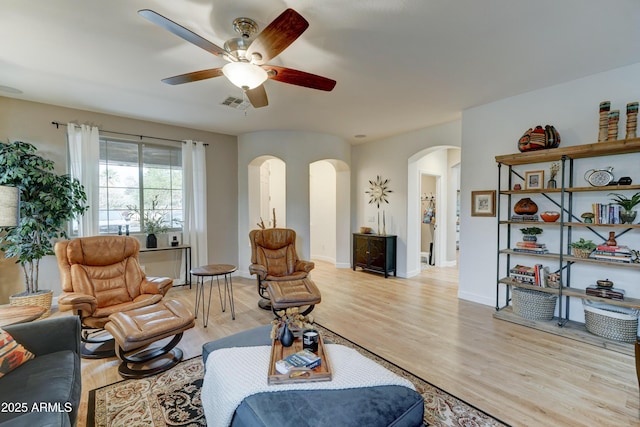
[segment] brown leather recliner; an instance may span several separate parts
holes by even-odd
[[[251,264],[249,268],[250,273],[256,275],[258,292],[262,299],[259,303],[260,307],[266,309],[280,309],[291,307],[309,306],[306,312],[310,312],[315,304],[320,302],[320,293],[316,286],[308,277],[315,264],[312,262],[299,259],[295,248],[296,234],[293,229],[274,228],[266,229],[252,230],[249,235],[252,249]]]
[[[105,335],[102,330],[113,313],[126,311],[154,304],[161,300],[172,286],[172,278],[148,278],[141,269],[138,262],[140,244],[136,238],[125,236],[96,236],[56,242],[55,251],[59,267],[63,292],[57,301],[61,311],[74,310],[80,316],[83,327],[83,357],[108,357],[115,354],[112,348],[104,349],[104,343],[111,340],[111,337],[97,336],[99,334]],[[86,344],[101,344],[98,349],[90,349]]]

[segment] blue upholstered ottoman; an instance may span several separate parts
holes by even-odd
[[[372,387],[336,390],[283,391],[259,393],[246,397],[236,410],[231,423],[231,427],[342,426],[364,426],[373,427],[377,426],[414,427],[423,425],[424,402],[422,396],[414,390],[400,386],[379,386]],[[266,325],[216,340],[203,345],[203,359],[205,364],[210,353],[221,348],[270,345],[269,333],[272,325]]]

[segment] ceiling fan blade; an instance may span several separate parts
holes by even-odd
[[[212,78],[216,77],[223,76],[222,68],[215,68],[213,69],[209,69],[193,72],[188,73],[162,79],[162,82],[167,84],[174,85],[193,82]]]
[[[245,92],[249,100],[254,108],[264,107],[268,105],[268,100],[266,92],[263,84],[253,89],[247,90]]]
[[[259,65],[267,62],[278,55],[294,41],[308,28],[309,24],[302,16],[292,9],[287,9],[267,26],[256,38],[248,48],[246,58],[252,62]]]
[[[326,91],[332,91],[336,84],[336,81],[328,78],[301,71],[278,66],[267,65],[263,67],[268,73],[270,79],[290,84]]]
[[[232,60],[236,60],[223,49],[184,27],[150,9],[143,9],[138,11],[138,14],[153,23],[165,29],[187,41],[217,56],[220,56]]]

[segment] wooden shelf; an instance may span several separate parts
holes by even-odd
[[[640,138],[633,139],[604,142],[557,148],[495,156],[496,162],[510,166],[545,162],[558,161],[564,157],[573,159],[615,155],[640,152]]]
[[[640,270],[640,263],[628,263],[611,261],[607,261],[590,258],[582,258],[569,255],[563,255],[563,261],[574,263],[579,263],[596,264],[604,266],[611,266],[619,268],[635,269]],[[561,254],[555,253],[539,254],[515,251],[511,249],[502,249],[498,252],[501,254],[516,255],[531,257],[535,257],[558,260]]]
[[[565,222],[564,225],[574,227],[599,227],[616,228],[631,229],[636,228],[640,228],[640,224],[609,224],[593,223],[571,222]]]

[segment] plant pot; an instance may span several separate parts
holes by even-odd
[[[148,234],[146,238],[146,248],[157,248],[157,238],[155,234]]]
[[[635,219],[637,215],[637,211],[628,211],[624,210],[620,212],[620,219],[622,223],[627,224],[632,224]]]
[[[51,315],[51,310],[53,291],[51,290],[42,290],[30,294],[25,292],[10,296],[9,300],[11,306],[35,306],[42,307],[46,310],[37,320],[46,318]]]
[[[537,242],[537,236],[535,235],[523,235],[523,241],[530,242]]]

